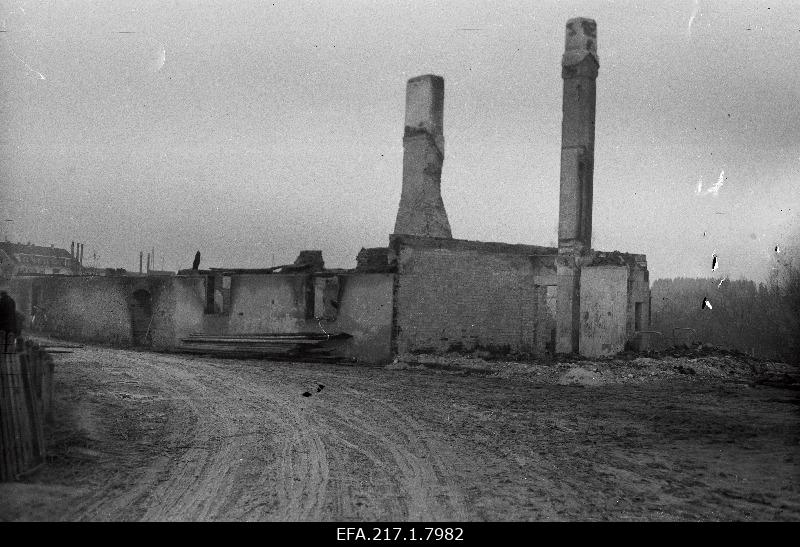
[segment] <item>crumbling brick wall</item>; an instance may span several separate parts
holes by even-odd
[[[624,253],[617,251],[609,252],[595,251],[592,256],[591,267],[623,267],[627,269],[625,317],[624,334],[624,343],[634,342],[637,338],[636,331],[646,331],[650,329],[650,298],[649,275],[647,268],[646,256],[642,254]],[[614,347],[618,352],[620,343],[615,343]]]
[[[628,285],[628,267],[624,265],[605,264],[588,266],[581,269],[580,293],[580,325],[579,346],[580,354],[588,357],[609,356],[623,351],[627,336],[626,327],[628,315],[628,302],[629,298]]]
[[[356,272],[373,273],[388,273],[396,271],[396,259],[391,248],[380,247],[378,248],[362,248],[358,254],[356,259],[357,263]]]
[[[635,265],[630,268],[628,284],[628,308],[627,337],[629,341],[634,340],[636,331],[645,331],[650,330],[650,298],[649,273],[647,269],[640,266]],[[637,330],[636,319],[637,302],[640,304],[639,312],[640,316],[639,327]]]
[[[541,288],[546,281],[555,282],[552,256],[537,256],[555,254],[555,249],[531,246],[476,242],[438,238],[393,236],[392,243],[398,258],[398,279],[395,296],[395,344],[397,353],[463,351],[479,348],[499,353],[512,352],[536,353],[551,336],[550,331],[540,333],[538,302],[546,302],[546,289],[543,297]]]
[[[30,321],[34,312],[33,305],[37,306],[37,328],[55,336],[70,340],[102,342],[118,345],[131,345],[133,341],[131,298],[136,291],[146,291],[150,297],[150,320],[147,325],[147,344],[157,348],[169,346],[172,342],[172,313],[174,304],[170,289],[171,278],[145,278],[130,276],[43,276],[17,279],[15,283],[16,293],[21,295],[19,309],[26,317],[26,327],[30,328]]]

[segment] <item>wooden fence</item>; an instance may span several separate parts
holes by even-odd
[[[44,420],[52,421],[53,376],[53,361],[50,355],[36,344],[0,330],[0,481],[14,481],[45,463]]]

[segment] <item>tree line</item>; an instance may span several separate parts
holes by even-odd
[[[800,268],[790,261],[777,261],[767,282],[705,278],[657,279],[651,285],[652,329],[662,332],[666,343],[672,342],[673,328],[691,328],[696,330],[690,336],[694,340],[741,351],[758,357],[800,364]]]

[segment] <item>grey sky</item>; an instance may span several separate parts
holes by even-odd
[[[260,267],[292,261],[300,249],[322,249],[328,266],[352,267],[359,248],[387,245],[400,197],[405,80],[431,72],[445,77],[445,160],[441,189],[455,238],[550,245],[556,239],[561,111],[560,65],[566,19],[580,15],[597,20],[600,63],[596,135],[593,248],[647,253],[652,278],[711,275],[711,253],[719,255],[718,276],[763,278],[776,244],[783,244],[798,217],[800,190],[800,2],[462,2],[318,2],[194,1],[40,2],[2,1],[0,45],[0,167],[3,228],[10,239],[68,247],[71,240],[86,242],[85,263],[134,269],[138,268],[138,251],[156,247],[157,268],[190,267],[196,249],[203,253],[203,266]],[[723,185],[712,189],[724,170]]]

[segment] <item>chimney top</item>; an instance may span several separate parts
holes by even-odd
[[[566,30],[565,51],[562,58],[562,65],[566,67],[575,65],[581,62],[587,55],[591,55],[599,66],[599,58],[597,52],[597,25],[595,20],[582,17],[576,17],[568,20],[566,24]]]
[[[405,125],[407,135],[425,132],[431,135],[441,135],[443,131],[443,110],[444,88],[444,77],[428,74],[412,78],[407,81]]]

